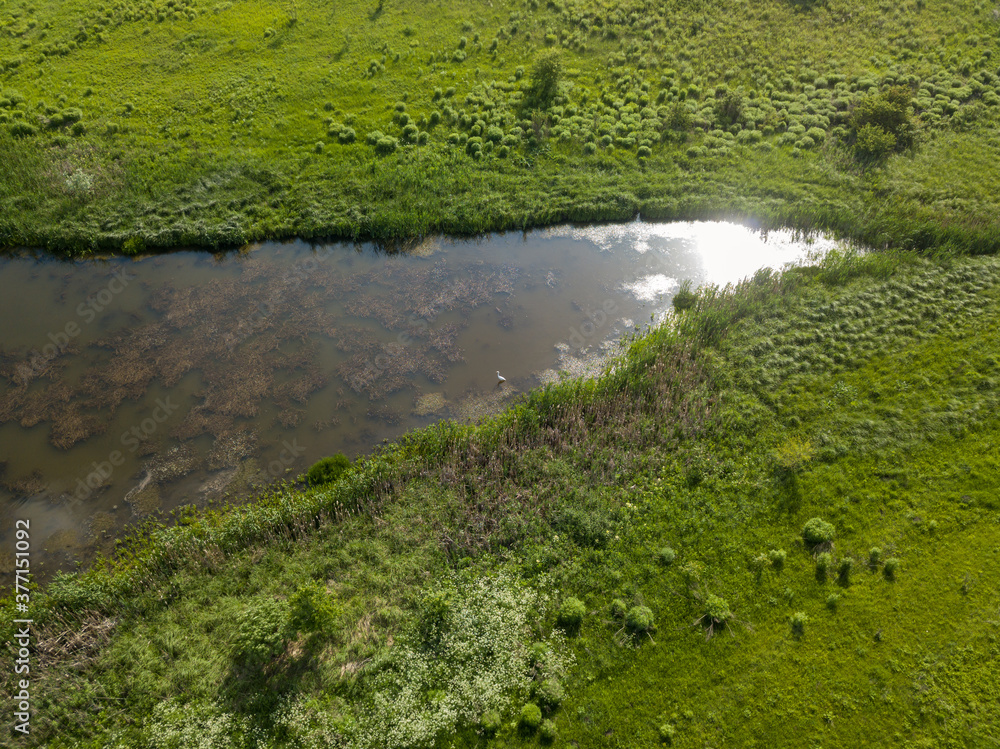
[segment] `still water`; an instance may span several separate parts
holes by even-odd
[[[352,458],[387,438],[443,418],[472,419],[497,411],[526,390],[561,376],[594,372],[622,335],[666,314],[680,281],[723,284],[737,281],[764,266],[777,268],[833,246],[830,240],[803,241],[784,231],[762,236],[736,224],[707,223],[633,224],[502,234],[476,240],[429,239],[406,254],[384,254],[367,245],[271,243],[219,255],[188,251],[143,258],[63,262],[27,255],[0,260],[0,573],[12,571],[14,520],[31,519],[34,573],[43,577],[109,550],[124,528],[182,505],[234,500],[251,495],[272,480],[296,477],[318,458],[342,451]]]

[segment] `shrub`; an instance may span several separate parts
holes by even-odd
[[[317,141],[313,148],[314,152],[319,154],[323,152],[325,145],[322,141]]]
[[[818,555],[816,559],[816,577],[821,580],[826,580],[827,576],[832,565],[832,558],[831,554],[827,552],[823,552]]]
[[[642,158],[647,158],[651,156],[652,152],[650,148],[646,146],[640,146],[637,151],[637,157]]]
[[[379,155],[388,155],[394,152],[398,146],[398,142],[396,138],[389,136],[384,136],[377,141],[375,145],[375,152]]]
[[[541,55],[536,61],[532,69],[530,76],[529,98],[535,106],[545,109],[551,105],[558,91],[559,82],[562,74],[562,66],[561,57],[558,52],[553,51]]]
[[[900,563],[900,559],[893,557],[885,559],[883,570],[885,577],[889,580],[894,580],[896,577]]]
[[[675,735],[676,731],[675,727],[671,724],[665,723],[660,725],[658,730],[660,741],[667,744],[671,744]]]
[[[486,712],[482,715],[480,723],[483,731],[489,738],[497,733],[502,726],[502,719],[500,713],[494,709]]]
[[[626,628],[632,633],[637,635],[650,632],[655,629],[654,619],[652,611],[648,607],[642,606],[634,606],[628,611],[625,621]]]
[[[661,565],[668,566],[673,563],[676,557],[676,553],[670,546],[659,548],[657,555],[657,559]]]
[[[840,599],[840,595],[836,593],[831,593],[826,600],[826,607],[832,611],[836,610],[839,604]]]
[[[680,285],[678,290],[673,297],[673,306],[676,312],[683,312],[694,307],[698,300],[698,294],[691,289],[692,283],[690,279],[685,279]]]
[[[520,715],[519,724],[520,729],[527,733],[534,733],[539,727],[542,720],[542,714],[541,710],[537,705],[529,703],[523,707]]]
[[[874,124],[865,124],[858,129],[854,146],[855,155],[862,160],[876,161],[887,157],[895,148],[897,144],[897,139],[895,135]]]
[[[350,460],[342,454],[338,453],[336,455],[324,458],[318,461],[311,466],[306,475],[309,485],[314,486],[330,483],[337,480],[350,466]]]
[[[838,577],[840,584],[847,586],[850,582],[850,577],[854,564],[853,559],[846,557],[840,560],[838,571]]]
[[[231,657],[241,665],[252,668],[258,668],[277,655],[283,650],[287,633],[287,625],[288,619],[286,606],[276,600],[268,598],[255,601],[238,615],[235,634],[230,647]]]
[[[583,150],[584,154],[590,155],[596,153],[596,144],[592,142],[588,142],[583,146]]]
[[[316,582],[309,582],[298,589],[289,599],[290,612],[289,623],[291,632],[330,632],[336,624],[339,614],[337,607],[326,590]]]
[[[559,681],[555,679],[547,679],[536,688],[536,698],[541,707],[547,712],[551,713],[561,704],[565,697],[565,691]]]
[[[851,126],[860,141],[862,129],[867,128],[869,135],[881,132],[882,143],[890,142],[884,136],[892,136],[892,145],[888,146],[887,151],[897,146],[908,147],[912,142],[913,127],[910,110],[913,97],[908,87],[902,86],[894,86],[876,95],[866,97],[856,105],[851,115]]]
[[[826,544],[832,541],[835,535],[835,529],[833,525],[818,517],[815,517],[806,522],[802,532],[803,539],[808,546],[813,547],[822,544]]]
[[[562,604],[557,616],[557,625],[568,633],[574,633],[578,631],[581,625],[586,612],[586,608],[582,601],[574,597],[568,597]]]
[[[356,139],[356,133],[354,129],[349,127],[345,127],[337,134],[337,138],[340,143],[345,145],[353,143]]]
[[[501,128],[494,126],[489,126],[484,134],[484,138],[488,141],[495,143],[499,143],[503,139],[504,135],[503,131]]]
[[[406,125],[403,129],[402,134],[402,139],[406,142],[411,143],[415,141],[419,134],[419,129],[416,125],[411,123]]]
[[[627,612],[627,605],[622,599],[614,599],[610,605],[610,612],[612,617],[617,620],[623,620]]]
[[[869,565],[872,570],[877,569],[881,563],[882,553],[881,549],[877,547],[872,547],[869,552]]]
[[[449,631],[451,626],[452,606],[451,596],[446,592],[434,592],[425,596],[419,607],[416,620],[416,636],[420,646],[426,649],[433,650],[439,646],[444,635]]]
[[[805,626],[808,622],[808,616],[803,612],[799,611],[794,613],[790,618],[790,621],[793,633],[797,636],[801,636],[803,634]]]
[[[369,133],[366,138],[366,143],[371,146],[375,146],[378,142],[380,140],[386,136],[382,131],[376,130]]]
[[[541,723],[539,730],[539,737],[542,743],[549,744],[553,743],[556,739],[558,734],[557,729],[553,721],[547,719]]]

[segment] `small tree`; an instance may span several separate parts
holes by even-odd
[[[529,98],[534,106],[543,109],[548,108],[552,103],[558,91],[559,82],[562,74],[562,65],[561,58],[558,52],[553,51],[541,55],[536,61],[532,69],[530,76]]]

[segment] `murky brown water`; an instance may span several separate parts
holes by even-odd
[[[111,549],[122,529],[149,516],[160,517],[178,505],[245,496],[274,479],[299,475],[316,459],[339,451],[354,457],[384,439],[442,418],[470,419],[498,410],[518,394],[563,373],[578,374],[610,351],[621,334],[664,314],[681,279],[723,284],[828,247],[829,241],[797,242],[788,233],[772,233],[766,240],[739,226],[718,223],[634,224],[499,235],[476,241],[430,240],[407,255],[385,255],[368,246],[268,244],[225,255],[184,252],[135,260],[93,260],[69,263],[25,256],[0,260],[0,573],[13,569],[13,522],[31,518],[34,574],[43,575]],[[497,386],[497,369],[508,379]]]

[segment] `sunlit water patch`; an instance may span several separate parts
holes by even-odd
[[[100,551],[109,552],[123,528],[190,502],[198,505],[248,496],[272,481],[299,475],[316,459],[340,451],[354,457],[383,440],[442,418],[472,419],[500,410],[520,393],[543,382],[594,371],[595,363],[613,353],[621,335],[665,313],[681,280],[726,284],[752,274],[763,265],[776,268],[832,246],[828,240],[802,241],[785,231],[762,236],[738,225],[713,223],[633,224],[583,228],[566,227],[473,240],[428,240],[411,254],[385,255],[368,246],[267,244],[224,255],[183,252],[135,260],[113,259],[69,263],[31,257],[2,258],[0,280],[0,501],[4,509],[0,569],[12,568],[13,519],[31,519],[36,573],[70,567]],[[497,369],[507,380],[498,386]]]

